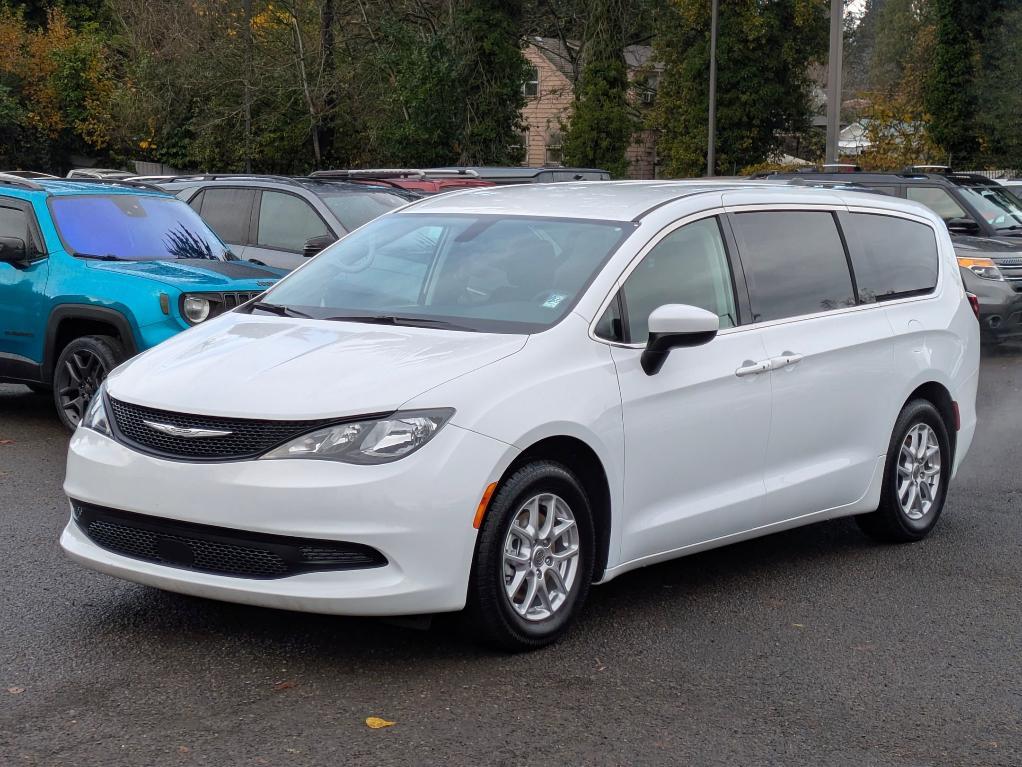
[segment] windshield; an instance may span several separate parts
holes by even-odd
[[[490,332],[525,333],[546,329],[563,318],[632,226],[624,223],[491,215],[437,215],[407,214],[382,217],[335,244],[266,294],[264,303],[314,318],[421,325]]]
[[[415,196],[386,191],[367,190],[365,191],[326,191],[318,193],[346,231],[352,231],[387,212],[403,205],[416,198]]]
[[[80,256],[137,261],[187,259],[235,260],[226,247],[188,205],[175,198],[140,195],[117,194],[105,195],[58,196],[49,198],[49,206],[59,235],[67,252]]]
[[[1022,203],[1017,198],[1000,187],[988,186],[978,186],[974,187],[963,187],[962,192],[985,220],[997,230],[1015,230],[1022,229]]]

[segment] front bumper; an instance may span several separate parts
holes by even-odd
[[[977,277],[968,270],[961,269],[967,290],[977,296],[980,310],[979,315],[982,340],[997,342],[1018,339],[1022,339],[1022,292],[1016,291],[1012,282],[988,280]]]
[[[460,610],[464,607],[476,536],[472,521],[483,491],[513,459],[513,447],[449,423],[425,448],[402,460],[379,466],[357,466],[317,460],[279,460],[208,464],[168,461],[140,454],[98,433],[79,428],[71,441],[64,490],[71,499],[117,510],[249,532],[360,543],[378,550],[388,559],[385,566],[366,569],[303,573],[275,579],[254,579],[211,574],[124,556],[95,544],[72,518],[62,534],[61,544],[67,555],[88,567],[118,577],[172,591],[235,602],[311,612],[353,615],[406,615]]]

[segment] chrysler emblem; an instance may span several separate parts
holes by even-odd
[[[154,430],[174,437],[187,438],[202,438],[221,437],[230,435],[232,432],[228,430],[223,430],[183,427],[162,423],[150,421],[142,421],[145,425]]]

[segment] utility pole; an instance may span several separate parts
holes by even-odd
[[[711,0],[711,20],[710,63],[709,98],[707,168],[706,176],[711,177],[715,175],[716,153],[716,119],[717,97],[717,48],[718,26],[718,0]]]
[[[836,163],[839,158],[839,143],[842,88],[843,26],[843,0],[831,0],[830,39],[828,62],[827,125],[826,146],[826,163]]]
[[[244,24],[244,65],[245,69],[244,84],[244,137],[245,159],[245,173],[252,173],[251,153],[252,146],[251,137],[251,80],[252,58],[252,38],[251,17],[252,5],[251,0],[243,0]]]

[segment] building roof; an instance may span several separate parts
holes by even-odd
[[[529,37],[528,42],[561,74],[570,82],[574,83],[578,75],[575,66],[580,66],[581,52],[581,45],[574,41],[563,41],[557,38],[543,37]],[[624,54],[626,65],[630,70],[638,69],[649,62],[653,54],[653,46],[643,45],[630,45],[625,47]]]

